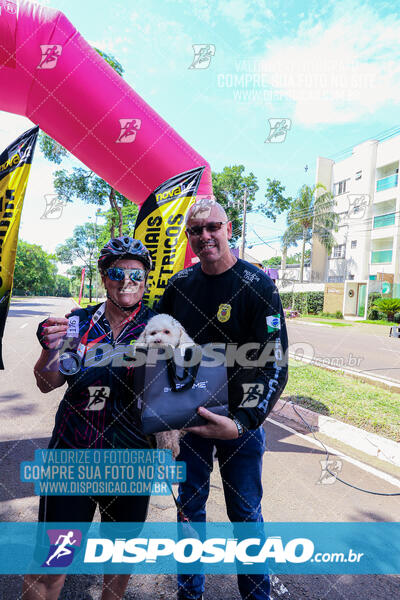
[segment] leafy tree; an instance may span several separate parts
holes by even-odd
[[[287,264],[300,264],[301,262],[301,252],[298,252],[287,257]],[[311,259],[311,249],[306,249],[304,255],[304,259],[307,260]]]
[[[79,294],[80,286],[81,284],[82,266],[74,265],[67,270],[67,274],[69,278],[70,285],[71,291],[71,295],[76,296]],[[85,283],[84,285],[83,294],[85,297],[85,291],[89,292],[88,291],[88,287],[86,283],[87,290],[85,290]]]
[[[263,261],[262,262],[263,266],[268,267],[275,268],[279,268],[281,265],[281,256],[276,256],[272,257]]]
[[[97,48],[94,48],[99,55],[121,76],[122,78],[124,71],[124,69],[117,59],[111,55],[104,52]]]
[[[138,212],[138,206],[132,202],[130,202],[122,207],[122,229],[121,236],[128,235],[133,237],[134,230]],[[99,252],[110,238],[116,236],[110,236],[110,232],[115,228],[115,222],[113,223],[115,220],[115,213],[111,210],[103,211],[102,214],[106,219],[106,225],[97,224],[97,245]]]
[[[55,296],[64,297],[69,297],[70,295],[70,281],[68,277],[61,275],[57,274],[56,277],[54,290],[54,294]]]
[[[282,256],[275,256],[263,261],[263,265],[274,268],[279,268],[282,263]],[[301,252],[293,254],[287,257],[286,262],[288,264],[299,264],[301,261]],[[311,250],[307,249],[305,252],[305,260],[310,259],[311,257]]]
[[[285,190],[285,186],[283,186],[279,180],[267,178],[267,189],[265,195],[266,201],[258,206],[257,210],[263,214],[268,218],[275,222],[278,215],[290,208],[293,200],[291,197],[286,197],[282,194]]]
[[[255,194],[259,188],[256,176],[252,173],[244,175],[245,166],[241,165],[236,165],[232,166],[225,166],[222,172],[213,172],[212,177],[213,191],[216,199],[225,209],[229,219],[232,221],[232,234],[231,245],[234,246],[241,235],[243,218],[243,205],[244,191],[247,190],[247,211],[251,211],[255,198]]]
[[[279,180],[267,178],[267,189],[265,195],[266,201],[257,207],[257,211],[261,213],[274,222],[276,222],[277,216],[281,214],[290,208],[293,201],[292,196],[285,197],[283,193],[286,189]],[[284,269],[286,262],[287,247],[283,244],[282,251],[283,255],[281,263]]]
[[[337,230],[338,215],[334,211],[335,202],[331,193],[321,184],[319,183],[314,186],[303,185],[300,189],[297,196],[292,202],[287,217],[287,228],[282,238],[283,247],[288,248],[296,244],[301,240],[300,282],[303,282],[304,263],[305,255],[305,245],[311,241],[314,234],[329,251],[334,244],[334,239],[332,231]]]
[[[50,295],[54,292],[54,288],[56,284],[56,277],[57,269],[55,256],[46,252],[38,245],[19,240],[17,249],[15,266],[13,284],[14,290],[20,293],[28,293],[34,295]]]
[[[78,259],[85,268],[85,276],[89,281],[89,300],[92,301],[92,283],[97,267],[98,248],[93,223],[87,223],[75,227],[72,238],[67,239],[64,244],[58,245],[56,249],[58,260],[63,263],[72,265]]]
[[[394,298],[380,298],[375,300],[375,302],[372,308],[377,310],[387,315],[388,321],[394,321],[394,317],[395,313],[400,311],[400,299]]]
[[[81,167],[73,167],[70,172],[64,169],[56,170],[54,178],[54,187],[60,199],[66,202],[72,202],[74,198],[78,198],[87,203],[102,206],[110,204],[109,237],[114,237],[118,235],[123,235],[124,208],[130,207],[133,203],[113,188],[91,170]],[[66,149],[44,133],[41,133],[39,139],[40,148],[47,159],[57,164],[61,164],[62,160],[69,155]],[[94,48],[114,70],[122,77],[124,70],[121,64],[114,57]],[[136,217],[138,210],[134,204],[131,211]]]

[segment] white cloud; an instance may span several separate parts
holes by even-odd
[[[24,132],[34,126],[30,120],[23,116],[22,116],[0,111],[0,153],[16,138]]]
[[[224,23],[237,29],[245,45],[249,45],[259,40],[269,21],[274,19],[274,13],[269,7],[271,4],[271,0],[218,0],[217,2],[214,0],[167,0],[175,5],[178,3],[183,5],[188,8],[187,14],[212,28],[216,27],[217,23],[218,17],[222,17]]]
[[[221,14],[225,16],[238,28],[246,35],[253,36],[255,32],[254,28],[259,29],[264,27],[267,19],[273,19],[274,15],[272,11],[268,6],[269,3],[264,0],[220,0],[217,5],[217,9]],[[249,27],[250,22],[252,26]]]
[[[91,46],[100,50],[106,53],[109,53],[115,56],[117,53],[121,52],[128,43],[130,43],[130,39],[127,37],[123,37],[119,36],[117,37],[112,37],[99,40],[88,40],[88,42]]]
[[[300,25],[296,37],[285,37],[268,43],[268,51],[262,62],[264,83],[269,84],[295,103],[294,120],[307,125],[350,122],[367,116],[391,103],[398,104],[400,95],[400,48],[398,37],[400,18],[393,14],[381,19],[372,7],[353,4],[351,11],[348,3],[336,5],[330,23],[313,23],[311,18]]]
[[[140,38],[140,48],[142,53],[146,53],[146,61],[149,66],[153,60],[155,65],[160,65],[160,57],[162,60],[162,71],[164,75],[170,70],[182,70],[182,61],[188,68],[193,57],[192,45],[193,41],[191,36],[185,32],[184,25],[180,22],[172,20],[166,20],[164,17],[149,10],[141,10],[140,15],[134,10],[130,16],[133,31],[136,38]]]

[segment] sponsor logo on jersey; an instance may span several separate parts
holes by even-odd
[[[178,272],[175,276],[176,279],[189,277],[189,274],[194,270],[191,268],[187,268]]]
[[[242,407],[246,407],[250,408],[255,407],[259,404],[260,399],[263,394],[264,390],[264,385],[260,383],[248,383],[242,384],[243,392],[243,397],[242,401],[239,406]]]
[[[246,269],[243,272],[243,278],[248,281],[251,282],[256,281],[254,282],[258,282],[260,281],[260,277],[257,274]]]
[[[85,410],[98,411],[102,410],[105,406],[106,401],[110,395],[110,388],[107,386],[91,386],[88,388],[90,396],[87,406],[86,405]]]
[[[231,305],[229,304],[220,304],[218,309],[217,318],[220,322],[224,323],[224,322],[228,321],[231,315]]]
[[[267,329],[268,332],[272,332],[280,330],[281,327],[280,322],[280,316],[278,313],[277,315],[273,315],[269,316],[266,317]]]

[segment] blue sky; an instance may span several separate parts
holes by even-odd
[[[279,179],[292,196],[303,183],[314,184],[317,155],[330,156],[399,124],[400,80],[399,42],[400,14],[393,14],[393,3],[352,1],[314,2],[247,0],[161,0],[102,2],[91,0],[50,0],[42,3],[61,9],[89,42],[114,55],[124,65],[126,81],[202,155],[209,161],[213,170],[221,170],[225,165],[242,164],[257,175],[260,187],[258,199],[263,200],[267,177]],[[94,214],[94,208],[80,203],[66,206],[59,221],[39,219],[45,207],[44,194],[52,193],[52,172],[54,168],[37,152],[33,166],[23,214],[20,237],[28,241],[41,244],[49,251],[71,234],[74,226]],[[251,214],[248,223],[248,242],[259,244],[261,238],[275,246],[284,229],[285,221],[283,217],[275,223]],[[0,144],[2,149],[17,135],[31,126],[27,119],[0,112]],[[189,69],[193,56],[192,44],[214,44],[215,52],[207,69]],[[269,133],[268,119],[291,119],[291,127],[283,143],[264,143]],[[258,252],[264,248],[261,244],[254,247]]]

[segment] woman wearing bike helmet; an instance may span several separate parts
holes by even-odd
[[[140,241],[126,236],[112,239],[101,250],[98,262],[99,271],[106,290],[107,301],[99,305],[75,311],[69,317],[74,321],[75,337],[71,337],[72,325],[67,318],[49,318],[38,326],[38,339],[42,346],[42,353],[33,370],[39,389],[45,393],[62,386],[66,381],[68,386],[57,412],[53,434],[49,445],[49,449],[98,449],[149,448],[148,440],[141,432],[140,415],[133,390],[132,346],[143,330],[147,322],[154,314],[142,301],[146,282],[152,263],[149,252]],[[85,522],[88,528],[98,505],[104,527],[111,522],[145,522],[150,497],[137,495],[107,496],[70,496],[42,496],[39,508],[39,522]],[[22,599],[27,600],[57,600],[66,575],[29,575],[25,578]],[[122,598],[130,575],[105,575],[101,600],[114,600]],[[43,550],[38,543],[37,560]],[[131,531],[128,537],[134,537],[139,531]]]

